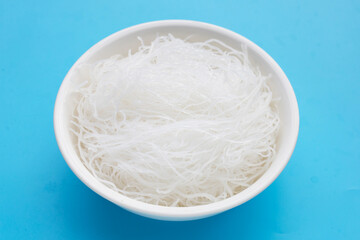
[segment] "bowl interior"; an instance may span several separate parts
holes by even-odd
[[[65,78],[59,91],[55,106],[54,121],[56,137],[62,153],[68,164],[77,176],[87,185],[96,192],[113,202],[138,214],[161,219],[180,220],[205,217],[226,210],[242,203],[255,196],[268,186],[281,172],[290,158],[296,142],[299,124],[297,102],[291,86],[285,75],[275,61],[256,45],[245,38],[228,30],[210,24],[188,21],[160,21],[140,25],[123,30],[112,35],[98,43],[85,53],[74,65]],[[281,123],[277,144],[277,154],[272,165],[258,181],[248,188],[235,196],[217,203],[201,206],[182,208],[173,208],[150,205],[126,197],[104,186],[91,175],[81,162],[74,145],[74,139],[69,130],[71,116],[74,106],[72,90],[77,83],[74,79],[76,66],[81,63],[91,63],[119,54],[126,56],[130,48],[135,53],[140,44],[138,37],[142,38],[145,43],[149,43],[158,35],[166,35],[170,33],[176,37],[185,39],[190,36],[189,41],[203,41],[215,38],[236,49],[241,49],[242,43],[247,46],[250,61],[257,65],[264,75],[271,74],[270,86],[275,97],[280,97],[279,108]]]

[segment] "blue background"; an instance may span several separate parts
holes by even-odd
[[[130,239],[134,238],[161,239],[188,239],[192,238],[221,239],[360,239],[360,39],[360,1],[248,1],[162,1],[158,0],[146,1],[10,1],[0,0],[0,225],[0,239]],[[203,21],[219,25],[239,33],[258,44],[278,62],[289,78],[297,95],[300,111],[300,133],[294,154],[285,170],[271,186],[254,199],[232,210],[207,219],[188,222],[164,222],[144,218],[125,211],[97,195],[80,182],[67,166],[57,146],[54,135],[52,117],[56,94],[65,75],[73,63],[91,46],[108,35],[131,25],[160,19],[187,19]]]

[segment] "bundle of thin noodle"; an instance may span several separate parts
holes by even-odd
[[[84,165],[98,180],[115,191],[134,199],[147,203],[165,206],[185,207],[213,203],[230,197],[244,190],[261,177],[271,164],[275,153],[276,139],[279,127],[279,115],[266,79],[256,67],[249,62],[245,48],[241,51],[237,51],[214,39],[203,42],[191,43],[169,35],[157,37],[150,45],[145,45],[140,38],[141,45],[135,54],[130,54],[126,57],[116,56],[91,64],[84,64],[78,69],[79,79],[82,83],[76,90],[79,100],[73,113],[72,130],[76,137],[78,153]]]

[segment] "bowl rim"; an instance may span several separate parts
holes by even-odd
[[[56,98],[54,110],[54,128],[56,140],[63,156],[69,167],[82,182],[95,192],[106,199],[130,211],[146,216],[158,219],[177,220],[186,220],[202,218],[220,213],[242,204],[255,197],[270,185],[281,173],[287,164],[294,150],[297,141],[299,129],[299,112],[298,105],[294,91],[287,77],[278,64],[261,48],[251,41],[237,33],[219,26],[203,22],[188,20],[159,20],[140,24],[129,27],[114,33],[98,42],[85,52],[72,66],[65,77],[61,85]],[[92,55],[96,50],[133,32],[149,29],[155,27],[170,27],[168,26],[195,27],[214,32],[236,39],[250,47],[265,60],[278,75],[289,97],[289,103],[291,111],[292,126],[288,144],[289,148],[284,157],[280,162],[277,168],[273,169],[265,181],[258,181],[240,193],[221,201],[204,205],[188,207],[172,207],[160,206],[147,203],[132,199],[114,191],[99,182],[97,183],[91,180],[81,171],[77,167],[74,160],[72,160],[74,156],[70,154],[63,140],[63,131],[60,111],[66,96],[66,92],[64,88],[64,83],[70,80],[70,74],[77,65],[84,59]]]

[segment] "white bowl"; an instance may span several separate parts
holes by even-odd
[[[249,40],[235,32],[213,25],[200,22],[181,20],[166,20],[141,24],[119,31],[104,39],[92,47],[80,57],[67,74],[61,86],[56,99],[54,114],[54,126],[56,138],[61,152],[67,163],[80,180],[95,192],[116,204],[130,211],[146,217],[165,220],[189,220],[202,218],[217,214],[237,206],[251,199],[261,192],[275,180],[287,164],[293,152],[297,139],[299,127],[299,113],[296,98],[291,85],[284,73],[278,65],[265,51]],[[274,95],[282,98],[279,106],[281,125],[277,147],[277,154],[271,166],[261,178],[248,188],[234,196],[224,200],[206,205],[190,207],[167,207],[148,204],[127,197],[110,189],[95,179],[85,167],[77,154],[69,128],[69,121],[71,117],[71,112],[74,106],[69,96],[74,83],[71,79],[74,74],[74,68],[82,62],[94,62],[120,53],[126,55],[129,49],[136,50],[139,44],[137,37],[142,37],[145,42],[149,42],[158,35],[172,33],[176,37],[184,38],[192,35],[191,41],[202,41],[212,38],[216,38],[233,47],[239,49],[242,43],[247,45],[250,60],[260,67],[263,74],[269,74],[273,76],[270,85]]]

